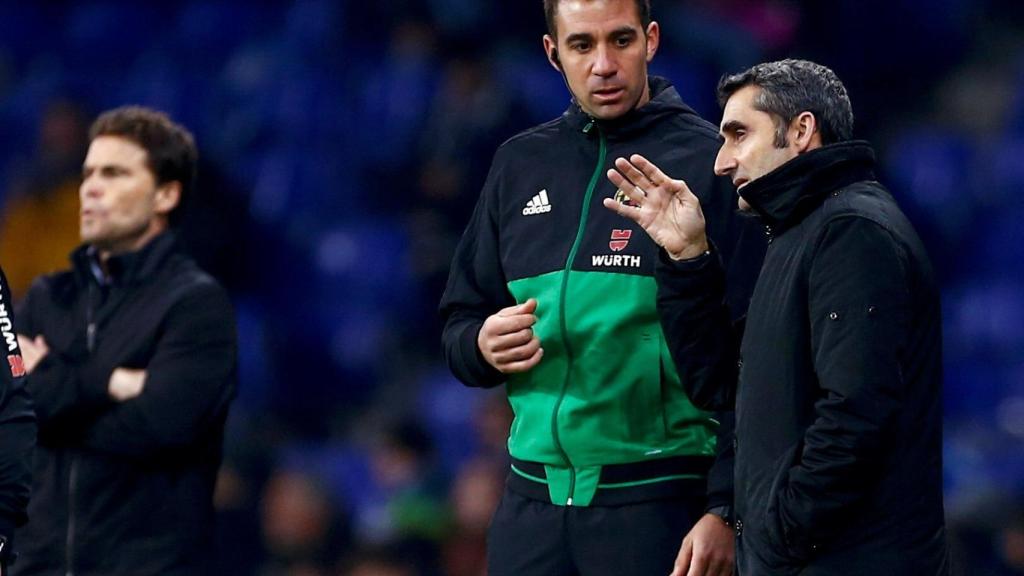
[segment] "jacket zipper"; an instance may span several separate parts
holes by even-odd
[[[72,453],[69,469],[68,494],[68,522],[66,538],[66,576],[74,576],[74,534],[76,521],[75,512],[75,497],[77,481],[78,461]],[[94,318],[94,310],[95,288],[91,282],[89,286],[86,306],[87,334],[87,349],[89,356],[93,354],[96,342],[96,326]]]
[[[68,490],[68,507],[69,511],[67,535],[66,540],[66,576],[74,576],[73,559],[75,517],[74,496],[76,490],[77,478],[77,459],[72,455],[70,467]]]
[[[570,473],[569,491],[566,506],[572,506],[576,480],[575,470],[569,457],[561,443],[558,430],[558,415],[570,382],[573,363],[573,354],[567,333],[566,307],[567,291],[571,270],[584,236],[586,224],[588,219],[592,196],[602,174],[607,154],[605,137],[592,119],[583,129],[584,134],[588,134],[597,127],[599,136],[599,154],[598,161],[586,192],[579,225],[576,237],[569,254],[563,274],[560,293],[559,320],[562,343],[566,351],[567,361],[567,367],[561,390],[552,414],[551,425],[554,442],[558,450],[565,461]]]

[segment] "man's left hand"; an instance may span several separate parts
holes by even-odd
[[[611,198],[604,198],[603,206],[638,223],[658,245],[664,248],[672,259],[682,260],[695,258],[708,250],[705,221],[699,200],[690,190],[684,181],[671,179],[656,166],[641,155],[635,154],[628,159],[618,158],[615,162],[615,168],[608,171],[607,178],[631,200],[631,205],[622,204]]]
[[[140,395],[143,391],[147,374],[146,370],[118,367],[112,372],[108,385],[108,392],[111,398],[119,402],[123,402],[136,397]]]
[[[720,517],[713,514],[705,514],[690,531],[684,539],[677,557],[671,576],[732,576],[735,562],[735,533]]]

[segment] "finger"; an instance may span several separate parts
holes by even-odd
[[[655,186],[662,186],[674,180],[665,174],[655,165],[640,154],[635,154],[630,157],[629,162],[636,170],[642,174],[643,178],[650,182]]]
[[[645,191],[639,188],[631,182],[621,173],[617,170],[610,168],[606,175],[609,180],[633,202],[639,206],[645,201],[647,197]]]
[[[515,333],[528,328],[534,325],[536,321],[536,316],[524,314],[506,317],[503,317],[495,315],[488,318],[484,323],[481,329],[481,346],[493,347],[493,339],[499,337]]]
[[[708,567],[708,559],[703,548],[703,547],[699,550],[695,547],[691,558],[689,570],[686,576],[706,576]]]
[[[526,343],[520,346],[506,350],[492,353],[493,359],[499,366],[530,359],[540,347],[540,342],[538,338],[534,337]]]
[[[504,317],[526,314],[531,314],[536,310],[537,302],[535,298],[529,298],[526,302],[501,309],[496,315]]]
[[[686,576],[690,566],[690,562],[692,554],[692,543],[688,538],[683,541],[676,560],[674,569],[670,576]]]
[[[492,330],[487,334],[491,337],[500,337],[516,333],[532,327],[537,322],[537,317],[531,314],[522,314],[514,316],[495,318],[492,323]]]
[[[633,187],[638,187],[643,190],[648,191],[656,187],[656,183],[650,179],[636,166],[628,160],[624,158],[618,158],[615,163],[616,168],[633,184]],[[634,155],[635,158],[643,158],[638,155]]]
[[[620,203],[611,198],[606,198],[602,200],[603,206],[614,212],[635,222],[640,223],[640,215],[639,210],[635,207],[628,206]]]
[[[543,348],[539,348],[534,354],[533,356],[526,360],[510,363],[499,369],[505,374],[513,373],[521,373],[530,370],[540,362],[543,356],[544,352]]]
[[[519,331],[494,337],[491,343],[491,350],[494,352],[500,352],[523,345],[531,341],[534,335],[532,328],[526,328]]]

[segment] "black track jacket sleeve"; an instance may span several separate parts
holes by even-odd
[[[142,393],[135,398],[113,405],[94,420],[85,433],[83,443],[87,448],[120,456],[139,457],[190,446],[221,421],[235,392],[237,344],[234,319],[228,297],[219,286],[211,282],[202,284],[177,301],[167,313],[155,353],[145,368],[147,375]]]
[[[36,421],[29,393],[26,388],[20,349],[17,340],[10,292],[6,278],[0,270],[0,326],[6,358],[0,367],[0,534],[12,540],[15,527],[25,523],[27,519],[25,512],[30,494],[32,457],[36,439]],[[3,550],[2,559],[10,550]]]
[[[903,379],[899,360],[906,349],[910,303],[909,285],[899,246],[883,227],[865,218],[848,216],[837,218],[828,223],[817,245],[809,275],[809,304],[812,357],[822,395],[815,405],[816,418],[804,433],[802,454],[778,490],[778,501],[768,508],[782,541],[777,542],[790,557],[807,558],[816,543],[826,542],[842,528],[842,516],[872,489],[885,466],[880,465],[887,433],[903,402]]]
[[[733,410],[737,374],[738,340],[731,322],[726,296],[725,273],[716,248],[713,243],[711,251],[693,260],[677,262],[671,260],[663,250],[655,272],[658,286],[657,305],[663,329],[684,388],[690,399],[697,407],[707,410]]]
[[[733,504],[734,422],[733,404],[737,375],[738,339],[732,325],[725,287],[726,275],[715,245],[711,242],[711,251],[693,260],[677,262],[671,260],[663,250],[655,272],[658,286],[657,303],[661,323],[684,388],[693,403],[703,409],[716,410],[719,423],[715,461],[708,474],[707,509]]]
[[[501,373],[485,361],[477,345],[477,337],[484,320],[501,309],[516,304],[508,290],[499,252],[497,201],[502,173],[498,151],[470,221],[455,252],[445,292],[439,305],[443,324],[442,342],[444,355],[451,372],[466,385],[477,387],[492,387],[502,384],[505,379]]]

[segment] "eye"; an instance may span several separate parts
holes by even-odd
[[[625,36],[616,39],[615,44],[620,48],[624,48],[629,46],[632,42],[632,38]]]
[[[581,41],[570,44],[571,49],[577,52],[584,52],[588,51],[591,47],[590,42]]]

